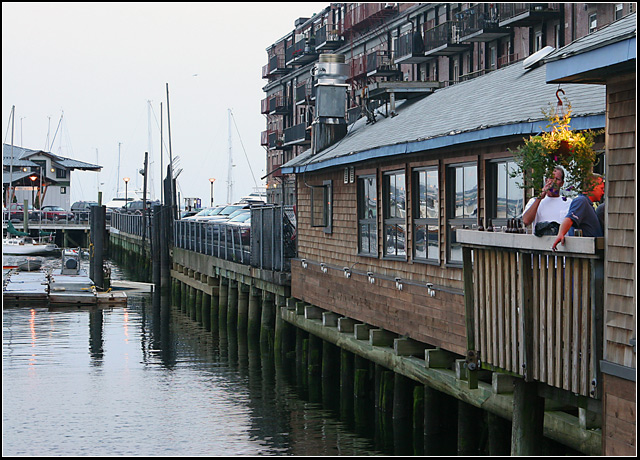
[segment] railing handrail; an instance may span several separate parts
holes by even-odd
[[[457,230],[456,239],[462,244],[468,347],[470,352],[477,353],[485,366],[521,375],[528,381],[538,381],[587,397],[599,398],[601,393],[599,362],[602,357],[602,338],[604,238],[566,237],[565,244],[556,253],[550,249],[556,237],[461,230]]]

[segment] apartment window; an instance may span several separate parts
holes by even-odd
[[[406,258],[406,176],[404,171],[384,173],[383,180],[384,240],[384,257],[388,257],[392,258],[397,257]]]
[[[542,30],[537,30],[535,33],[535,47],[534,51],[536,52],[542,49],[543,47],[543,34]]]
[[[457,264],[462,262],[462,249],[460,244],[456,240],[456,229],[461,228],[470,228],[477,223],[478,191],[477,166],[476,163],[466,163],[464,164],[452,165],[447,168],[447,232],[449,237],[447,246],[448,262]]]
[[[439,207],[439,191],[438,172],[437,167],[414,170],[413,181],[413,202],[414,206],[413,211],[413,256],[415,260],[422,261],[426,261],[439,262],[439,234],[438,229]]]
[[[512,159],[488,162],[487,167],[487,217],[493,219],[494,226],[498,226],[507,225],[507,219],[516,218],[522,214],[524,203],[524,197],[523,190],[517,185],[522,182],[521,174],[512,178],[512,173],[517,170],[517,166]],[[485,222],[485,227],[489,222]]]
[[[323,228],[326,233],[331,233],[332,195],[332,181],[324,181],[322,186],[311,186],[311,223],[312,227]]]
[[[358,254],[377,257],[377,190],[376,177],[373,175],[358,177],[357,186],[357,201],[358,223]]]
[[[589,34],[595,32],[597,29],[597,14],[594,13],[594,14],[589,15]]]
[[[623,4],[621,3],[617,3],[615,6],[615,20],[622,18],[623,14]]]
[[[57,168],[56,169],[56,178],[60,179],[61,178],[66,178],[67,176],[67,171],[63,169]]]

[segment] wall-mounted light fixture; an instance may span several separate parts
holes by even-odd
[[[303,269],[306,269],[308,265],[306,259],[302,258],[304,259],[301,259],[301,264]]]
[[[373,284],[375,283],[375,279],[374,274],[373,272],[367,272],[368,279],[371,284]]]
[[[344,267],[343,270],[344,270],[344,274],[345,278],[350,278],[351,276],[351,271],[349,267]]]
[[[321,267],[321,271],[326,274],[328,271],[328,269],[325,263],[321,263],[320,265]]]
[[[428,295],[432,297],[436,296],[435,295],[435,291],[433,288],[433,284],[431,283],[426,283],[426,284],[428,291]]]
[[[396,284],[396,288],[399,290],[402,290],[403,288],[403,284],[400,277],[396,277],[395,280]]]

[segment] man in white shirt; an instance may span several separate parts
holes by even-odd
[[[540,222],[553,222],[562,223],[568,212],[571,202],[571,198],[560,197],[560,190],[564,182],[564,170],[559,166],[554,169],[552,178],[547,179],[540,195],[533,198],[528,202],[525,208],[522,219],[525,225],[532,225],[532,233],[534,233],[536,224]]]

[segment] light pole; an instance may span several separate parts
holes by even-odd
[[[35,186],[34,184],[37,177],[36,175],[33,175],[29,176],[30,181],[31,179],[32,184],[31,188],[32,192],[32,205],[34,209],[36,208],[34,200],[34,196]]]
[[[211,195],[210,193],[211,199],[211,207],[215,206],[214,205],[214,183],[216,179],[214,178],[209,178],[210,183],[211,187]]]
[[[128,177],[124,177],[123,180],[125,183],[125,207],[128,202],[128,183],[130,180],[130,178]]]

